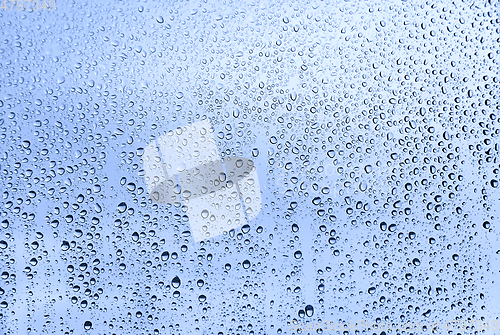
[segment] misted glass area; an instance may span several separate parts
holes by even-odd
[[[500,123],[499,90],[500,28],[499,3],[493,0],[417,1],[219,1],[122,1],[0,0],[0,334],[469,334],[500,334],[500,220]]]

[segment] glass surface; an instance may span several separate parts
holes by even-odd
[[[2,197],[0,212],[0,334],[365,334],[436,333],[500,334],[499,147],[500,124],[499,95],[500,25],[498,1],[129,1],[0,1],[0,182]]]

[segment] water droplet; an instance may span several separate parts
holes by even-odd
[[[294,254],[295,259],[301,259],[302,257],[302,252],[298,250],[299,251],[295,251]]]
[[[306,315],[309,317],[312,317],[314,313],[314,309],[312,305],[307,305],[305,308]]]
[[[171,284],[172,282],[172,287],[177,288],[181,285],[181,281],[179,277],[177,276],[173,278]]]
[[[120,213],[124,213],[127,209],[127,206],[125,202],[121,202],[118,206],[118,210]]]

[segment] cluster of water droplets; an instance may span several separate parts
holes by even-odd
[[[0,45],[0,174],[2,198],[0,213],[0,329],[7,334],[34,333],[171,334],[291,334],[297,325],[329,321],[344,323],[364,319],[372,322],[444,322],[454,320],[498,320],[497,286],[499,249],[499,143],[498,70],[500,25],[494,1],[408,2],[267,2],[225,5],[215,1],[170,4],[109,2],[93,3],[77,2],[59,5],[54,12],[0,12],[3,35]],[[194,243],[185,206],[152,202],[144,180],[143,155],[146,146],[170,130],[209,118],[221,157],[243,156],[253,159],[261,181],[263,210],[254,220],[214,238]],[[325,333],[321,326],[310,333]],[[480,333],[474,324],[468,331]]]

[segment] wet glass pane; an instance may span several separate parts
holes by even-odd
[[[0,334],[353,334],[444,333],[499,334],[500,297],[499,86],[500,21],[498,1],[197,1],[120,1],[0,0],[0,183],[2,195],[0,217]]]

